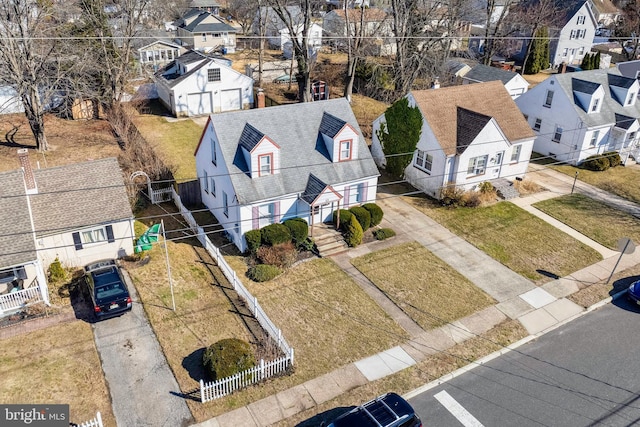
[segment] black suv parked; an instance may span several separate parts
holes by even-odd
[[[94,307],[94,314],[98,320],[104,318],[121,314],[126,311],[131,310],[132,306],[132,301],[128,290],[119,267],[113,259],[95,262],[84,267],[85,273],[85,280],[88,292]]]
[[[331,423],[328,427],[367,427],[371,426],[380,427],[422,427],[422,422],[408,402],[404,399],[395,393],[388,393],[372,400],[340,416]]]

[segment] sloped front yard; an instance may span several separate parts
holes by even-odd
[[[416,322],[425,330],[433,329],[481,310],[495,303],[492,298],[417,242],[411,242],[368,254],[352,260],[352,264],[380,289]]]
[[[53,326],[0,341],[0,401],[4,404],[70,404],[70,421],[78,424],[93,418],[99,410],[105,426],[115,425],[115,419],[112,412],[108,389],[104,379],[90,324],[78,320]]]
[[[602,260],[601,254],[531,214],[509,202],[501,202],[486,207],[449,209],[441,206],[425,197],[411,197],[404,196],[405,200],[426,214],[512,270],[540,285],[551,280],[552,275],[562,277]]]
[[[640,242],[640,221],[631,215],[620,211],[605,204],[580,194],[574,194],[555,198],[536,203],[535,207],[599,243],[611,249],[617,249],[617,241],[623,237],[627,237],[636,243]]]
[[[548,167],[573,177],[578,171],[578,179],[606,191],[639,204],[640,202],[640,186],[636,183],[640,182],[640,165],[620,166],[602,171],[592,171],[569,165],[554,165]]]

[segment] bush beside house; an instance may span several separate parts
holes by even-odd
[[[609,152],[605,152],[601,154],[592,155],[586,158],[582,164],[582,167],[589,170],[596,171],[603,171],[608,169],[611,167],[615,167],[621,165],[622,163],[619,153],[614,151]]]

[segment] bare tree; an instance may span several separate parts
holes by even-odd
[[[298,99],[302,102],[308,102],[312,101],[311,90],[311,81],[310,77],[312,65],[312,61],[308,41],[309,31],[311,27],[311,17],[312,11],[311,4],[311,0],[301,0],[294,2],[287,2],[284,0],[266,0],[267,5],[271,6],[274,12],[284,24],[289,33],[293,49],[293,55],[297,62],[297,69],[296,78],[298,85]],[[293,15],[289,6],[294,3],[299,5],[302,13],[301,18],[301,22]]]
[[[55,23],[52,13],[46,2],[34,2],[30,0],[12,0],[0,2],[0,69],[0,82],[14,88],[21,100],[24,107],[24,112],[36,142],[36,148],[40,151],[46,151],[48,147],[44,120],[45,104],[50,103],[58,83],[58,65],[59,59],[56,41],[52,36]]]
[[[628,60],[635,59],[640,46],[640,0],[629,0],[622,9],[623,14],[615,29],[615,35],[622,47],[622,50]],[[631,46],[626,45],[629,40],[631,40]]]
[[[238,22],[241,27],[243,33],[247,34],[250,30],[256,16],[256,12],[262,5],[260,0],[230,0],[228,3],[228,11],[233,17],[236,22]]]
[[[507,37],[515,31],[515,29],[505,25],[510,9],[519,0],[487,0],[486,6],[485,37],[485,42],[483,60],[484,65],[489,65],[493,56],[503,45]]]

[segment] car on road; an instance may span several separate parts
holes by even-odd
[[[132,300],[121,271],[114,258],[95,262],[84,267],[86,288],[92,301],[94,314],[97,320],[122,314],[132,309]]]
[[[640,305],[640,280],[638,280],[631,283],[627,290],[627,295],[628,299],[636,304]]]
[[[327,426],[330,427],[366,427],[370,426],[391,427],[421,427],[422,423],[420,419],[408,402],[396,393],[387,393],[357,407],[346,413],[341,415]]]

